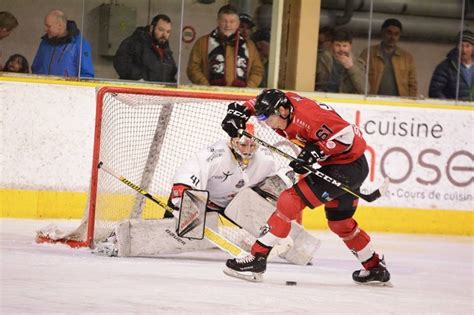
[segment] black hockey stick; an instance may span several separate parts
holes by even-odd
[[[218,247],[223,250],[227,252],[235,257],[242,257],[247,255],[248,253],[238,246],[215,231],[205,226],[204,230],[204,234],[205,238]],[[136,185],[124,177],[116,173],[111,169],[106,166],[101,160],[97,167],[120,181],[131,188],[149,199],[157,204],[166,211],[172,214],[174,210],[162,201],[156,198],[146,191],[139,186]]]
[[[369,194],[356,193],[350,188],[342,183],[318,170],[308,165],[303,166],[307,171],[312,173],[321,178],[327,182],[333,185],[358,198],[360,198],[368,202],[372,202],[376,200],[383,195],[386,190],[388,186],[388,179],[385,180],[382,186],[378,189]],[[249,133],[242,129],[238,129],[238,133],[251,139],[257,143],[282,156],[292,161],[297,159],[296,158],[262,140]]]

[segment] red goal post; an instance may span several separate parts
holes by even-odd
[[[227,137],[220,125],[229,103],[233,101],[242,102],[255,96],[240,95],[220,92],[175,90],[171,89],[149,89],[122,87],[101,87],[96,94],[96,114],[90,188],[87,207],[80,225],[76,230],[54,237],[43,235],[37,237],[37,242],[62,242],[74,247],[92,247],[95,242],[107,238],[119,221],[132,218],[157,219],[162,217],[163,210],[151,203],[147,203],[145,198],[98,169],[97,164],[101,161],[155,196],[166,202],[172,183],[172,179],[177,167],[194,153],[218,140]],[[294,154],[292,145],[262,124],[256,124],[258,136],[290,153]],[[289,161],[279,158],[282,164],[287,165]]]

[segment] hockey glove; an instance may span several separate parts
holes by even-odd
[[[232,138],[239,137],[238,130],[241,129],[245,129],[245,123],[249,120],[250,116],[250,112],[246,106],[233,102],[228,105],[227,115],[225,117],[221,125],[224,131]]]
[[[193,188],[189,186],[184,184],[174,184],[168,201],[168,206],[169,206],[174,210],[179,210],[181,204],[181,200],[185,190]],[[166,215],[169,212],[165,212]]]
[[[324,153],[319,147],[319,146],[313,143],[307,143],[303,150],[300,153],[297,158],[289,163],[289,165],[296,173],[300,174],[304,174],[309,171],[304,167],[310,166],[318,161],[324,157]]]

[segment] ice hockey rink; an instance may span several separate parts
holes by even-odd
[[[157,258],[123,258],[95,256],[87,249],[72,249],[63,245],[38,244],[34,242],[35,231],[52,222],[64,227],[77,227],[78,221],[1,219],[1,307],[0,314],[141,314],[145,313],[168,314],[184,313],[203,314],[237,314],[260,313],[283,314],[324,314],[328,313],[365,314],[474,314],[474,268],[473,263],[474,249],[472,237],[404,235],[400,234],[371,233],[374,245],[384,253],[392,278],[393,287],[378,287],[355,285],[351,279],[352,271],[359,268],[359,264],[336,236],[327,231],[313,231],[322,241],[321,247],[314,258],[311,266],[297,266],[288,264],[278,258],[269,261],[263,283],[254,283],[228,277],[222,273],[228,254],[217,249]],[[297,286],[287,286],[285,281],[297,281]]]

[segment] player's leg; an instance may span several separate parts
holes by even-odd
[[[315,196],[309,188],[304,178],[293,187],[282,192],[277,201],[277,210],[271,215],[266,224],[262,229],[261,234],[255,243],[252,247],[250,255],[242,259],[229,259],[225,265],[229,268],[224,271],[228,275],[252,281],[261,281],[261,275],[266,269],[266,258],[273,247],[282,239],[288,236],[291,229],[291,221],[295,219],[306,206],[316,207],[322,204],[320,200]]]
[[[346,194],[330,202],[325,205],[326,216],[328,220],[328,225],[331,231],[338,235],[348,248],[362,264],[364,269],[353,272],[353,280],[358,283],[375,282],[386,282],[390,280],[390,275],[386,268],[383,257],[375,251],[372,247],[370,236],[361,228],[358,225],[357,221],[352,217],[356,209],[358,200],[351,195]]]
[[[293,187],[283,192],[279,197],[277,203],[277,210],[271,215],[261,232],[261,236],[257,240],[252,249],[251,253],[254,254],[260,253],[261,254],[267,255],[273,246],[281,239],[287,237],[291,229],[291,221],[296,219],[303,209],[307,206],[314,208],[322,204],[320,200],[309,190],[306,180],[303,178]]]
[[[345,193],[325,203],[325,208],[326,216],[330,230],[339,236],[348,248],[362,264],[364,269],[353,272],[353,280],[359,283],[374,282],[386,282],[390,280],[390,275],[386,268],[383,257],[372,249],[370,236],[361,228],[353,217],[358,205],[358,199],[349,193]],[[340,178],[344,178],[345,184],[357,191],[368,173],[368,166],[364,157],[348,165],[332,166],[330,170],[326,170],[327,173],[339,174]],[[323,187],[326,184],[322,183]]]
[[[261,227],[265,224],[275,211],[276,203],[272,203],[273,200],[269,200],[250,188],[246,188],[238,193],[224,211],[224,216],[231,221],[242,228],[246,233],[245,241],[251,241],[243,246],[250,245],[260,236]],[[307,231],[300,225],[296,222],[292,220],[290,234],[285,238],[279,241],[273,248],[271,252],[272,255],[277,255],[291,263],[302,265],[307,265],[312,259],[320,244],[320,240]]]

